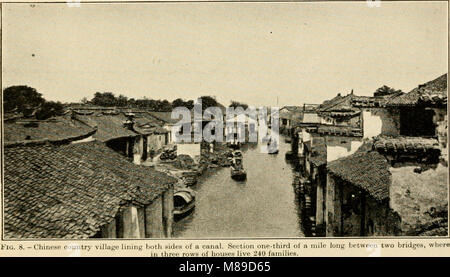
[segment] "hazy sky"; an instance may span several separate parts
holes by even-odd
[[[357,95],[371,95],[375,89],[385,84],[406,91],[447,72],[447,2],[418,3],[410,2],[397,3],[381,1],[381,7],[368,7],[366,3],[247,3],[83,4],[79,7],[69,7],[65,4],[39,4],[32,8],[29,4],[3,4],[3,88],[12,85],[28,85],[34,87],[49,100],[78,102],[83,97],[91,98],[96,91],[108,91],[136,98],[143,97],[172,100],[176,98],[192,99],[202,95],[215,95],[220,102],[227,104],[232,99],[255,105],[275,105],[278,97],[280,105],[299,105],[303,103],[318,103],[335,96],[338,92],[348,93],[352,88]]]

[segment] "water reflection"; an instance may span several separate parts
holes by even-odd
[[[196,208],[190,215],[175,223],[173,236],[185,238],[252,237],[295,237],[304,236],[300,226],[300,214],[292,184],[292,168],[284,159],[284,155],[290,146],[284,142],[280,142],[280,151],[278,155],[271,155],[260,152],[259,145],[250,146],[243,150],[243,159],[244,167],[247,172],[247,181],[235,181],[231,179],[229,168],[222,168],[208,173],[200,179],[197,185],[192,188],[197,191]]]

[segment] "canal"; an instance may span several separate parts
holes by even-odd
[[[174,224],[174,237],[183,238],[225,238],[248,237],[304,237],[301,227],[299,208],[295,199],[295,195],[292,183],[292,167],[284,160],[284,155],[290,148],[289,144],[280,142],[278,155],[271,155],[260,152],[259,146],[248,147],[243,150],[243,159],[244,167],[247,172],[247,179],[244,183],[231,180],[229,168],[221,168],[208,173],[200,178],[198,184],[191,188],[197,191],[196,208],[192,213]]]

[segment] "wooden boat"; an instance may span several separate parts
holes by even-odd
[[[245,170],[242,168],[239,169],[231,168],[231,175],[232,179],[236,180],[237,181],[242,181],[246,180],[247,175]]]
[[[182,174],[182,179],[185,185],[187,186],[191,186],[196,184],[198,179],[197,174],[196,172],[192,171],[184,171]]]
[[[232,152],[232,156],[236,158],[242,158],[243,156],[242,151],[238,150],[236,150]]]
[[[179,218],[184,216],[191,212],[195,207],[195,201],[196,193],[192,189],[186,188],[177,188],[174,193],[173,199],[174,203],[174,212],[173,210],[174,217]]]

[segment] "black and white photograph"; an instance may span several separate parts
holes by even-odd
[[[340,2],[119,2],[1,3],[2,163],[2,241],[47,239],[72,240],[128,239],[205,239],[406,238],[448,237],[448,205],[449,197],[447,88],[448,72],[448,2],[432,1],[397,2],[376,0]]]

